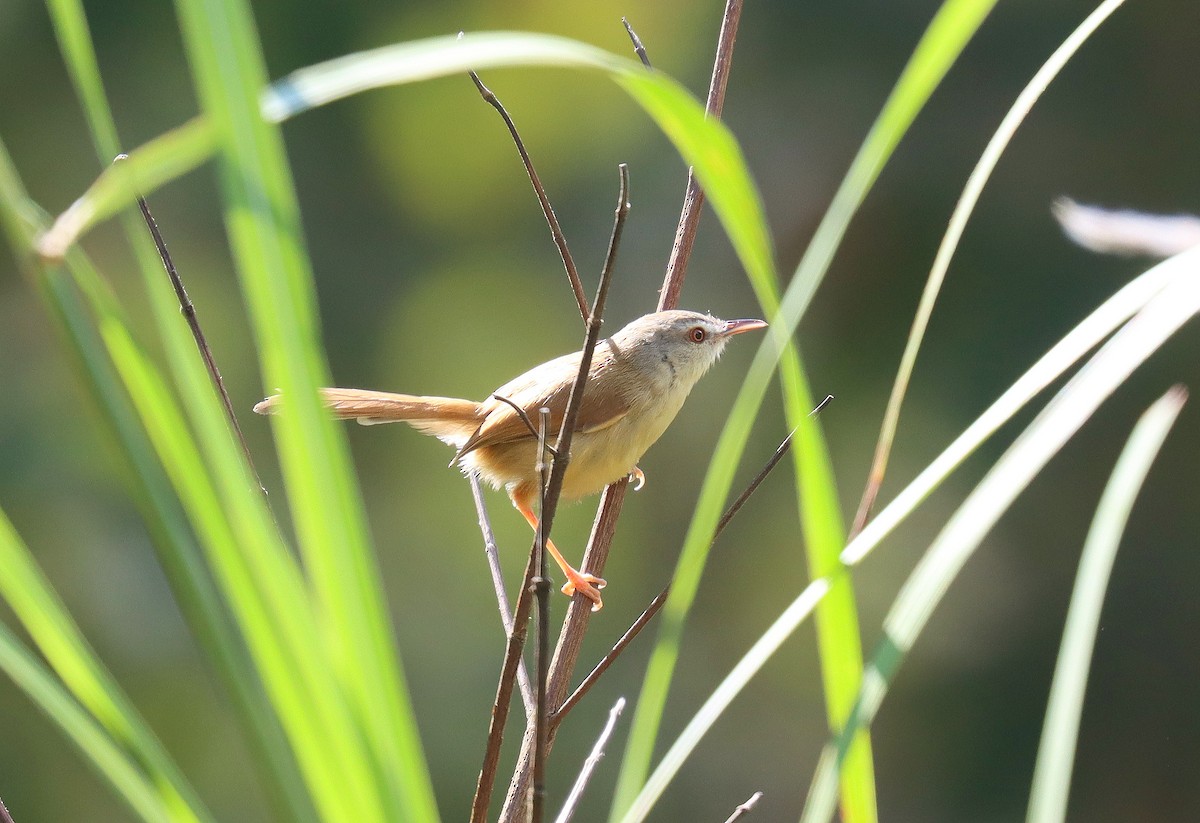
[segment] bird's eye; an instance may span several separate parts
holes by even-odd
[[[704,329],[700,327],[695,327],[689,331],[689,338],[696,343],[702,343],[706,338],[706,333]]]

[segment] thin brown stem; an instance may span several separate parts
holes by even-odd
[[[473,800],[470,818],[471,823],[486,823],[487,813],[496,776],[503,737],[517,671],[525,641],[532,601],[531,582],[536,574],[536,552],[531,552],[524,574],[513,616],[513,629],[507,641],[504,660],[492,711],[484,757]]]
[[[677,306],[692,251],[705,197],[703,191],[695,177],[693,169],[689,169],[688,181],[682,210],[658,305],[659,310],[671,309]],[[735,41],[743,4],[742,0],[727,0],[722,22],[706,106],[706,113],[708,117],[720,118],[731,65]]]
[[[565,699],[590,618],[590,609],[575,598],[568,610],[549,675],[549,699]],[[581,567],[601,576],[608,556],[628,484],[627,478],[608,487],[604,492]],[[719,117],[723,106],[724,95],[742,4],[741,0],[727,0],[706,110],[710,116]],[[526,808],[531,766],[532,735],[527,731],[500,818],[501,823],[513,823],[522,819]],[[689,240],[673,251],[661,291],[659,309],[673,308],[677,305],[693,243]],[[685,203],[677,237],[690,235],[693,239],[700,210]],[[554,730],[546,743],[553,746]]]
[[[714,533],[713,539],[714,543],[732,519],[765,478],[776,466],[789,450],[795,430],[788,434],[768,461],[747,487],[730,506],[719,521]],[[810,417],[817,416],[833,399],[833,395],[828,395],[809,413]]]
[[[505,588],[498,555],[498,548],[484,501],[482,488],[478,476],[471,474],[469,480],[484,542],[484,549],[494,586],[501,618],[506,638],[513,633],[513,616]],[[517,668],[517,677],[527,718],[532,718],[535,707],[535,699],[523,659]]]
[[[509,398],[498,394],[492,394],[493,398],[504,403],[512,408],[519,417],[531,434],[536,438],[540,437],[539,430],[533,423],[521,406]],[[555,447],[547,443],[543,446],[552,454],[556,454]]]
[[[554,713],[551,719],[556,728],[566,715],[592,687],[604,673],[655,616],[666,601],[670,589],[668,585],[657,595],[612,648],[563,702]]]
[[[493,92],[485,86],[475,72],[471,70],[470,76],[484,100],[501,115],[510,133],[524,165],[550,230],[554,242],[559,252],[582,318],[587,321],[589,315],[586,296],[576,267],[566,242],[565,236],[513,120]]]
[[[237,437],[253,479],[263,494],[267,493],[255,467],[248,445],[234,411],[232,402],[205,336],[199,323],[196,310],[176,269],[165,242],[144,198],[138,195],[137,201],[145,222],[154,242],[165,270],[177,296],[181,311],[187,323],[206,367],[223,403],[227,417]],[[114,162],[119,162],[127,159],[127,155],[119,155]]]
[[[653,69],[646,50],[642,42],[626,18],[622,16],[621,21],[629,36],[632,42],[635,52],[644,66],[648,69]]]
[[[536,658],[537,676],[535,722],[534,778],[531,823],[542,823],[546,800],[545,777],[546,744],[549,710],[546,695],[549,660],[549,585],[547,575],[545,543],[546,535],[545,503],[550,470],[550,466],[547,462],[547,434],[550,418],[550,409],[543,407],[539,409],[540,421],[538,440],[538,456],[540,508],[535,543],[535,550],[537,557],[538,575],[533,582],[538,608]]]
[[[14,823],[13,819],[1,798],[0,801],[0,823]]]
[[[549,537],[569,460],[574,430],[600,328],[614,266],[615,257],[629,208],[627,167],[623,163],[619,168],[621,184],[612,237],[591,310],[586,312],[587,326],[579,371],[572,386],[559,435],[539,520],[544,530],[534,544]],[[509,657],[520,655],[525,633],[520,621],[528,619],[530,583],[536,567],[533,562],[536,551],[531,556],[514,617],[514,624],[520,633],[520,643],[513,643],[517,631],[510,637],[496,702],[493,706],[493,719],[472,811],[472,822],[485,820],[495,777],[495,768],[503,735],[503,726],[507,719],[507,707],[500,709],[500,698],[510,698],[516,667]],[[522,752],[520,809],[526,809],[537,723],[527,725]],[[568,622],[573,612],[582,610],[590,613],[591,603],[580,591],[573,599],[568,611]],[[553,661],[548,669],[547,706],[554,705],[562,696],[554,692]],[[548,754],[553,737],[547,733],[542,748],[543,754]],[[592,568],[586,554],[581,569]],[[509,809],[512,792],[511,787],[504,809]]]
[[[725,823],[734,823],[753,810],[763,795],[763,792],[759,791],[753,794],[747,801],[737,807],[731,815],[726,819]]]

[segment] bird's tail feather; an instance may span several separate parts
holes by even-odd
[[[480,404],[471,400],[431,396],[416,396],[368,390],[340,388],[322,388],[321,393],[326,405],[338,419],[353,419],[364,425],[398,422],[405,422],[422,431],[451,442],[467,439],[480,423]],[[276,413],[285,404],[282,395],[271,395],[254,406],[254,411],[260,414]]]

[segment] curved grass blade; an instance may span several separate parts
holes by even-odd
[[[8,604],[68,689],[105,730],[116,747],[132,755],[170,819],[198,823],[212,819],[160,743],[96,657],[4,514],[0,511],[0,595]],[[145,806],[136,794],[126,798],[131,805]]]
[[[148,823],[177,823],[194,817],[179,816],[167,806],[161,794],[123,748],[116,743],[88,712],[78,705],[61,684],[10,632],[4,624],[0,622],[0,667],[45,715],[58,726],[102,777],[110,783],[118,797],[122,798],[139,818]]]
[[[217,134],[220,176],[232,249],[255,332],[265,386],[278,387],[290,398],[288,413],[272,419],[295,529],[315,596],[318,643],[346,699],[354,723],[338,731],[344,747],[363,748],[371,772],[361,775],[366,813],[355,818],[365,823],[382,819],[437,820],[437,810],[368,537],[362,500],[352,472],[344,434],[318,402],[317,388],[330,382],[320,343],[311,265],[303,246],[298,205],[279,130],[263,122],[258,96],[265,83],[265,67],[248,5],[236,2],[217,4],[180,0],[177,6],[198,97]],[[324,769],[339,769],[338,759],[326,755]]]
[[[1026,823],[1061,823],[1065,818],[1072,769],[1086,685],[1102,607],[1116,553],[1135,500],[1158,453],[1188,396],[1180,385],[1172,388],[1142,415],[1120,455],[1099,502],[1083,551],[1067,614],[1060,651],[1056,663],[1033,779]]]
[[[1167,285],[1146,303],[1145,307],[1122,327],[1049,403],[980,482],[947,523],[901,589],[884,623],[885,636],[870,663],[848,732],[871,724],[886,694],[889,683],[949,585],[998,518],[1044,466],[1114,390],[1163,343],[1200,310],[1200,247],[1165,261],[1157,266],[1172,272]],[[833,813],[837,772],[846,741],[844,734],[829,745],[814,777],[803,823],[829,820]]]
[[[269,801],[287,817],[299,823],[314,822],[314,812],[279,722],[266,697],[247,648],[221,602],[193,535],[181,521],[185,517],[154,455],[154,451],[92,329],[60,271],[50,271],[36,282],[62,320],[101,407],[131,462],[139,493],[135,496],[154,540],[156,551],[185,619],[229,692],[256,757]],[[77,0],[49,0],[48,6],[61,51],[95,144],[97,157],[107,168],[96,185],[127,186],[137,192],[138,161],[176,175],[196,166],[211,152],[212,134],[204,119],[195,119],[146,145],[143,160],[114,164],[109,162],[122,147],[106,95],[82,4]],[[173,373],[192,400],[185,405],[203,416],[211,406],[211,394],[196,367],[196,357],[179,331],[179,314],[164,288],[161,265],[137,217],[125,213],[121,223],[138,260],[167,349],[175,364]],[[218,426],[208,426],[210,456],[230,449]],[[236,475],[236,455],[227,455],[230,476]],[[125,172],[124,182],[112,179]]]
[[[768,312],[773,328],[756,355],[721,437],[706,477],[677,568],[672,597],[682,581],[685,587],[697,584],[707,547],[732,481],[733,469],[748,437],[750,423],[759,408],[772,373],[825,271],[852,217],[899,140],[992,6],[995,0],[947,0],[931,23],[860,149],[784,295],[779,313]],[[678,627],[672,624],[668,605],[632,722],[632,727],[617,785],[610,821],[618,820],[645,781],[678,652]],[[825,684],[830,727],[839,729],[852,705],[862,667],[856,617],[847,579],[845,593],[826,614],[821,633],[822,669],[832,674]],[[874,819],[873,779],[869,752],[864,745],[853,754],[853,774],[845,780],[847,811],[858,819]],[[842,544],[832,539],[841,528],[840,519],[805,512],[803,518],[809,528],[822,533],[808,535],[811,569],[833,569]],[[798,494],[831,494],[832,482],[822,484],[807,475],[825,462],[824,449],[801,441],[793,451],[800,476]],[[805,418],[803,376],[797,366],[785,362],[782,371],[789,420],[799,424],[801,434],[819,430]],[[768,283],[755,283],[760,302],[770,293]]]
[[[949,222],[923,290],[886,408],[867,484],[856,520],[856,532],[864,525],[884,477],[903,402],[921,344],[939,292],[966,225],[991,174],[1015,133],[1041,95],[1083,44],[1107,18],[1123,4],[1124,0],[1106,0],[1091,13],[1051,55],[1019,95],[988,143],[969,177]]]

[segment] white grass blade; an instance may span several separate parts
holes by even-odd
[[[1122,452],[1100,500],[1083,549],[1055,669],[1033,779],[1026,823],[1061,823],[1065,818],[1072,770],[1085,691],[1104,598],[1122,534],[1136,498],[1150,468],[1186,400],[1187,392],[1178,386],[1171,389],[1142,415]]]

